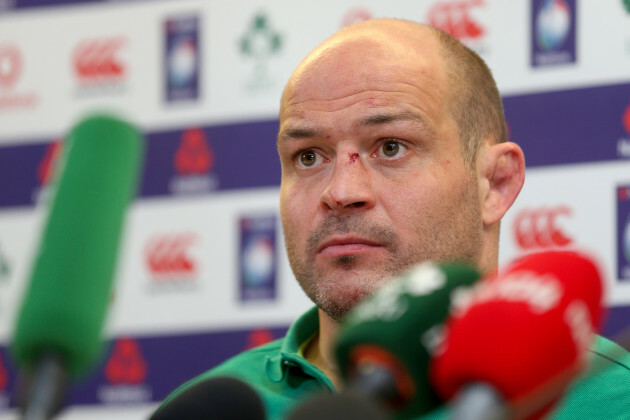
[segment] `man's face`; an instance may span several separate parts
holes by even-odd
[[[359,300],[371,293],[385,281],[409,266],[422,261],[467,260],[475,263],[479,259],[483,226],[480,214],[477,178],[466,166],[463,160],[455,122],[448,110],[448,85],[435,40],[428,38],[423,47],[411,49],[391,43],[385,46],[373,37],[358,37],[334,44],[306,60],[298,69],[287,86],[282,103],[278,149],[282,166],[280,209],[290,264],[298,281],[309,297],[332,318],[338,320]]]

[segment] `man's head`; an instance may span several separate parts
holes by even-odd
[[[466,260],[487,271],[497,266],[498,222],[518,194],[523,181],[524,164],[521,150],[513,143],[496,144],[505,140],[505,126],[500,98],[488,69],[478,57],[447,35],[426,26],[406,21],[383,19],[363,22],[340,31],[309,54],[297,68],[286,86],[281,105],[278,149],[282,166],[281,213],[289,259],[296,277],[307,294],[330,317],[337,320],[360,299],[373,292],[381,283],[409,266],[422,261]]]

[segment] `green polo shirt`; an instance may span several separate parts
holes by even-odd
[[[286,418],[287,414],[298,404],[314,393],[335,392],[334,386],[322,371],[304,359],[300,350],[316,333],[319,327],[317,308],[314,307],[299,318],[289,329],[285,337],[262,346],[241,353],[212,369],[183,384],[167,397],[161,405],[165,404],[186,388],[206,379],[218,376],[231,376],[244,380],[256,390],[264,402],[269,420]],[[584,378],[575,383],[556,410],[553,420],[601,419],[610,420],[630,420],[630,354],[614,343],[602,337],[598,337],[592,349],[593,361],[590,371]],[[440,410],[424,416],[420,420],[439,420],[447,418],[447,410]]]

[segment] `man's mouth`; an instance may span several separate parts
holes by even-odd
[[[317,249],[317,255],[327,258],[336,258],[349,255],[356,255],[362,253],[370,252],[378,249],[382,249],[383,245],[377,242],[365,238],[349,236],[331,238],[323,242]]]

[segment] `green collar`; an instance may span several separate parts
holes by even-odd
[[[318,331],[319,327],[319,320],[317,307],[315,306],[303,314],[292,324],[287,332],[277,355],[267,357],[265,368],[266,374],[271,381],[278,383],[284,380],[286,376],[291,374],[291,369],[295,368],[299,369],[305,374],[313,378],[332,391],[335,389],[330,380],[321,370],[307,361],[302,355],[300,350],[306,342],[312,338]]]

